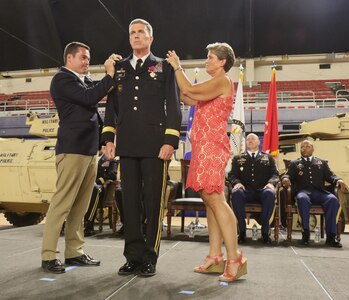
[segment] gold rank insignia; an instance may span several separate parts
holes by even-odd
[[[118,91],[120,94],[123,90],[123,85],[122,84],[118,84],[117,89],[118,87]]]

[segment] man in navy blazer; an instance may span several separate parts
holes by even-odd
[[[117,63],[115,76],[116,88],[108,97],[105,120],[102,138],[106,145],[106,155],[112,159],[115,155],[114,137],[116,132],[116,154],[120,156],[120,169],[124,215],[124,227],[125,243],[124,254],[127,261],[119,270],[119,275],[126,275],[135,273],[139,271],[144,276],[151,276],[155,274],[161,236],[164,199],[166,187],[168,162],[178,145],[180,133],[181,116],[177,85],[172,67],[164,59],[154,56],[150,51],[150,47],[153,40],[153,31],[151,26],[146,20],[136,19],[131,22],[129,27],[130,43],[133,50],[133,54]],[[142,232],[141,222],[144,204],[146,221],[146,231]]]
[[[42,246],[42,268],[47,272],[59,274],[64,273],[65,269],[59,259],[57,247],[58,240],[62,226],[65,220],[65,264],[72,265],[97,266],[101,263],[85,254],[83,250],[84,240],[82,221],[90,200],[97,169],[97,153],[99,141],[99,128],[101,120],[97,110],[97,103],[115,87],[113,79],[115,71],[114,66],[114,61],[110,58],[106,60],[104,65],[107,75],[96,85],[87,75],[90,59],[90,48],[85,44],[78,42],[72,42],[65,47],[64,54],[64,60],[65,64],[53,78],[51,83],[50,92],[56,106],[60,120],[56,148],[56,164],[57,174],[56,191],[51,200],[45,223]]]

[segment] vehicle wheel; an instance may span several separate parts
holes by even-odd
[[[26,226],[35,225],[39,223],[44,219],[45,215],[44,213],[32,213],[34,212],[27,213],[5,212],[5,217],[7,221],[14,225],[16,227],[21,227]]]

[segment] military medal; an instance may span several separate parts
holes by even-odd
[[[240,171],[243,171],[244,168],[242,167],[240,167]]]
[[[299,174],[301,177],[303,175],[303,171],[299,171],[298,175]]]
[[[118,92],[121,93],[123,90],[123,86],[124,85],[120,84],[116,87],[118,88]]]
[[[154,72],[151,72],[150,75],[150,77],[154,78],[156,75]]]

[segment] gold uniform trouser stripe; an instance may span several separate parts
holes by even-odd
[[[178,130],[172,129],[166,129],[165,134],[168,134],[173,135],[178,137],[180,136],[180,132]]]
[[[295,204],[297,211],[298,218],[301,225],[301,229],[303,233],[304,231],[302,224],[302,220],[301,216],[299,212],[298,205],[297,201],[296,200]]]
[[[340,206],[337,213],[336,219],[336,223],[337,225],[342,209],[341,204]],[[343,223],[343,220],[342,221]]]
[[[161,196],[160,205],[160,209],[158,223],[158,227],[157,234],[155,242],[154,250],[157,255],[158,255],[159,248],[160,244],[162,227],[162,223],[164,211],[164,207],[163,207],[165,200],[165,196],[167,184],[167,173],[168,165],[167,161],[164,161],[163,178]]]
[[[102,133],[109,132],[111,132],[115,134],[116,133],[116,129],[113,127],[109,126],[105,126],[104,128],[103,126]]]
[[[275,193],[275,198],[274,207],[273,211],[269,220],[269,225],[273,222],[274,218],[274,216],[276,208],[277,198],[276,200],[276,195]]]
[[[95,213],[98,206],[100,194],[100,190],[97,191],[96,199],[95,201],[89,217],[88,219],[89,221],[93,221],[93,217]]]

